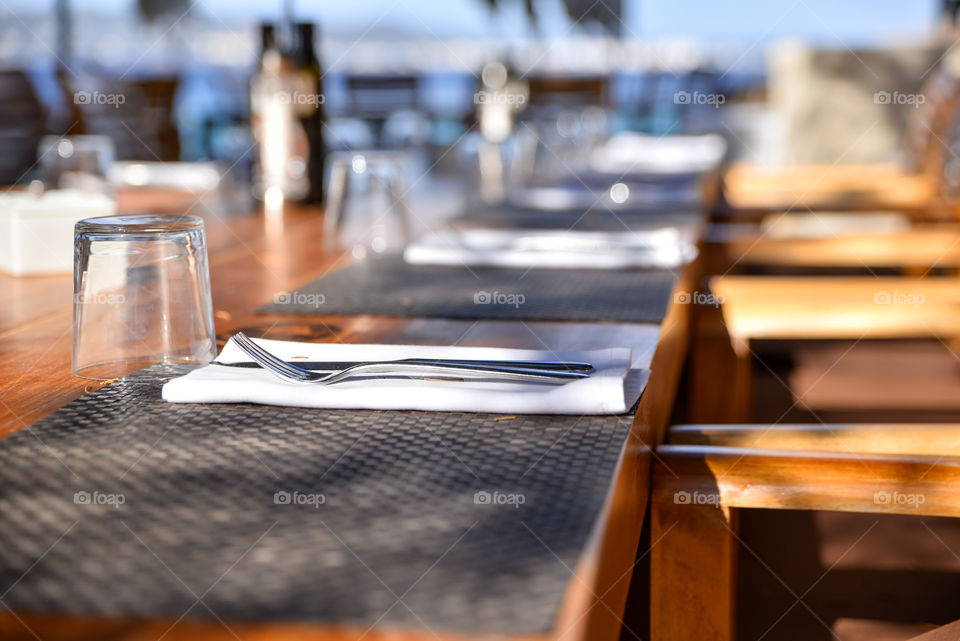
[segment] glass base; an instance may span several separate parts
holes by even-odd
[[[191,365],[198,366],[204,365],[208,362],[185,358],[181,359],[174,358],[161,360],[139,358],[116,361],[105,361],[72,368],[73,375],[80,378],[99,381],[112,381],[122,379],[133,382],[160,382],[183,374],[182,368],[177,366]],[[161,367],[167,364],[171,367]]]

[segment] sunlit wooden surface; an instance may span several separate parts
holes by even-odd
[[[693,445],[743,448],[878,454],[904,454],[960,456],[960,424],[914,424],[892,423],[864,424],[775,424],[672,425],[666,441],[674,445]]]
[[[299,316],[255,314],[254,308],[271,300],[277,292],[292,290],[346,263],[346,258],[324,251],[321,210],[290,207],[280,216],[265,216],[260,212],[226,217],[212,214],[200,206],[190,213],[203,216],[207,231],[216,326],[220,343],[241,328],[252,335],[293,340],[509,346],[513,347],[583,349],[616,345],[655,353],[652,375],[611,484],[607,502],[569,582],[554,633],[541,638],[617,639],[649,493],[650,447],[666,430],[685,354],[688,305],[672,305],[657,337],[650,325],[598,323],[550,323],[391,318],[370,316]],[[100,384],[73,377],[70,372],[72,277],[15,278],[0,275],[5,306],[0,307],[0,436],[25,427]],[[186,641],[242,638],[260,641],[322,639],[332,640],[437,639],[423,631],[363,630],[332,625],[223,625],[215,621],[111,621],[3,613],[0,617],[0,637],[6,641],[86,639],[105,641],[155,640]],[[153,210],[178,211],[176,201],[148,207]],[[153,201],[140,199],[140,211]],[[444,641],[463,637],[443,634]]]
[[[710,279],[709,286],[723,314],[723,321],[734,342],[758,339],[813,339],[937,337],[948,338],[960,335],[960,279],[952,277],[931,277],[927,278],[887,276],[839,277],[722,276]]]
[[[803,211],[810,209],[888,209],[921,212],[927,209],[934,194],[930,182],[925,176],[909,174],[893,163],[861,164],[812,164],[781,167],[772,167],[735,163],[724,172],[722,188],[724,199],[731,208],[743,212],[788,209]]]
[[[811,510],[960,517],[960,424],[745,424],[752,419],[752,341],[766,339],[803,340],[813,339],[922,338],[949,340],[960,335],[960,280],[952,276],[721,276],[708,279],[696,314],[691,376],[695,415],[729,423],[672,425],[656,452],[651,509],[651,539],[664,541],[651,550],[651,620],[653,640],[734,639],[739,512],[745,509]],[[951,227],[914,229],[904,234],[797,239],[767,239],[758,231],[745,233],[734,226],[708,237],[705,268],[717,275],[742,264],[769,267],[892,267],[926,275],[930,267],[956,267],[960,236]],[[946,639],[958,629],[953,624],[922,638]]]
[[[882,268],[918,268],[924,270],[939,268],[960,268],[960,226],[943,226],[914,228],[901,233],[873,234],[869,232],[813,238],[774,238],[760,231],[742,231],[723,228],[731,226],[717,225],[708,232],[707,249],[714,257],[709,268],[712,273],[722,274],[738,266],[801,267],[839,267],[869,269]]]

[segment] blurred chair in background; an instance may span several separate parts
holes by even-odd
[[[160,76],[138,79],[135,83],[146,105],[146,114],[149,119],[150,130],[155,133],[158,145],[155,152],[163,161],[172,161],[180,159],[180,142],[174,116],[174,106],[179,87],[179,75]]]
[[[0,71],[0,148],[4,149],[0,157],[0,181],[4,184],[12,184],[23,179],[25,175],[36,163],[38,143],[46,132],[45,111],[27,75],[20,70]]]
[[[762,212],[796,208],[845,210],[896,209],[912,212],[923,219],[937,216],[932,200],[940,178],[938,145],[954,116],[949,105],[954,104],[957,81],[949,54],[940,62],[940,48],[881,51],[815,51],[796,43],[786,43],[773,51],[769,81],[770,103],[782,124],[781,167],[733,165],[724,176],[723,193],[730,217],[741,219]],[[938,80],[922,86],[923,79],[933,73]]]
[[[813,49],[809,45],[788,41],[772,47],[769,57],[769,98],[771,106],[782,118],[784,130],[783,164],[893,162],[899,160],[905,125],[925,103],[918,98],[924,79],[936,66],[942,50],[938,48],[885,49],[881,50]]]
[[[177,87],[177,78],[173,77],[139,80],[127,80],[98,75],[83,75],[77,80],[69,94],[79,108],[81,119],[78,128],[80,133],[107,135],[113,139],[117,150],[117,158],[123,160],[149,160],[172,161],[179,160],[180,146],[173,119],[173,101]]]
[[[421,109],[419,94],[419,81],[416,75],[387,75],[358,74],[346,76],[347,111],[350,116],[358,118],[367,123],[371,130],[374,146],[385,146],[389,121],[399,113],[418,113]]]
[[[534,112],[547,108],[582,108],[588,106],[605,106],[609,104],[608,85],[608,78],[604,76],[576,76],[572,75],[562,76],[558,75],[542,76],[531,75],[527,79],[529,86],[529,101],[530,109]]]

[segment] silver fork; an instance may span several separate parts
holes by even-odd
[[[410,359],[387,361],[373,361],[354,365],[332,373],[318,372],[301,368],[277,357],[258,345],[243,333],[239,331],[233,338],[238,346],[253,360],[277,377],[287,381],[328,385],[339,382],[351,377],[365,375],[404,374],[418,378],[429,378],[434,377],[455,378],[464,376],[489,378],[512,381],[531,381],[554,384],[558,384],[589,377],[589,372],[558,369],[538,369],[527,367],[514,367],[498,365],[445,362],[427,359]]]

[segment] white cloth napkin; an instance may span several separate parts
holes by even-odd
[[[305,343],[256,339],[257,344],[284,360],[337,361],[389,360],[405,358],[442,358],[500,360],[565,360],[590,362],[596,369],[590,377],[559,385],[547,385],[527,382],[443,381],[404,378],[348,380],[330,386],[285,382],[262,369],[207,365],[166,383],[161,394],[165,401],[187,403],[233,403],[240,402],[313,408],[484,412],[503,414],[561,414],[584,415],[619,414],[628,411],[640,396],[649,376],[649,369],[631,369],[631,349],[623,348],[573,352],[476,347],[336,344]],[[230,340],[216,360],[224,363],[249,362],[249,358]]]
[[[709,171],[718,167],[727,149],[726,141],[719,134],[659,136],[630,132],[624,132],[613,136],[604,144],[591,153],[590,166],[597,171],[618,174],[641,173],[667,175]]]
[[[429,235],[408,246],[403,253],[407,263],[430,265],[513,267],[520,268],[613,269],[641,267],[674,268],[689,262],[697,255],[695,246],[683,239],[677,229],[667,227],[662,229],[611,233],[607,232],[506,229],[466,229],[454,232],[448,230]]]

